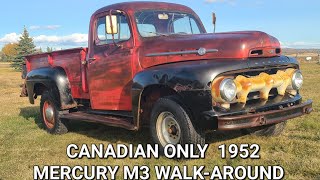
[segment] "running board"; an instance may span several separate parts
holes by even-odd
[[[72,112],[74,113],[70,113],[61,115],[61,118],[65,118],[66,119],[82,121],[93,122],[104,124],[110,126],[123,128],[129,130],[138,130],[138,128],[131,123],[132,119],[130,118],[126,118],[110,116],[100,115],[90,114],[82,112]]]

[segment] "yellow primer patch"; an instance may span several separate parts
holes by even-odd
[[[270,75],[263,72],[256,76],[248,78],[244,76],[240,75],[235,78],[234,81],[237,87],[237,99],[236,99],[238,103],[246,103],[247,101],[248,94],[252,92],[260,92],[260,98],[263,100],[267,100],[269,96],[270,90],[277,87],[278,94],[282,96],[285,95],[286,90],[291,88],[292,82],[292,75],[296,70],[292,68],[284,70],[280,70],[275,74]],[[224,78],[219,77],[218,80],[214,80],[212,84],[212,92],[213,102],[224,103],[226,102],[221,98],[220,93],[217,93],[219,88],[220,83]]]

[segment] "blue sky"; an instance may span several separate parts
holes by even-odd
[[[303,1],[299,0],[170,0],[160,0],[164,1],[178,3],[186,5],[192,8],[200,17],[205,25],[208,32],[212,32],[211,13],[214,12],[217,14],[217,32],[244,30],[257,30],[266,32],[278,38],[284,47],[299,48],[320,48],[320,0],[314,0]],[[58,49],[80,46],[86,46],[88,29],[89,18],[94,11],[104,6],[123,1],[117,0],[61,0],[47,1],[31,0],[25,1],[17,0],[3,1],[0,13],[0,21],[2,24],[0,30],[0,47],[6,43],[15,42],[19,37],[24,26],[27,27],[37,46],[44,48],[48,46]]]

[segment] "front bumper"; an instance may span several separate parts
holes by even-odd
[[[274,124],[279,123],[283,121],[301,116],[305,114],[309,114],[313,111],[312,106],[312,100],[309,100],[304,103],[297,104],[293,106],[288,107],[277,110],[273,110],[262,112],[242,114],[243,115],[235,115],[217,116],[213,117],[217,120],[218,125],[217,129],[220,130],[232,130],[249,128],[271,124]]]

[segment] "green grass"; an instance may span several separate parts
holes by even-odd
[[[67,145],[71,143],[84,144],[98,143],[111,144],[122,143],[127,144],[131,143],[134,144],[150,142],[148,130],[143,130],[139,132],[132,132],[118,128],[114,128],[96,124],[81,122],[73,122],[71,132],[67,134],[59,136],[49,135],[43,128],[40,122],[39,111],[39,100],[36,101],[36,105],[29,104],[28,99],[19,97],[21,80],[20,73],[11,69],[8,64],[0,64],[0,175],[0,179],[32,179],[34,165],[69,165],[73,166],[78,165],[147,165],[151,166],[158,165],[205,165],[208,170],[216,165],[230,165],[234,166],[241,165],[279,165],[283,166],[286,172],[286,179],[320,179],[320,121],[319,123],[320,109],[320,65],[313,63],[303,63],[302,68],[305,78],[305,82],[302,92],[304,99],[314,99],[314,112],[307,116],[290,120],[284,133],[278,137],[269,137],[241,136],[239,132],[216,132],[207,134],[207,139],[210,147],[206,155],[206,159],[185,161],[181,161],[169,160],[165,158],[147,160],[141,159],[133,160],[129,159],[121,160],[112,160],[114,159],[102,160],[99,159],[93,160],[84,159],[80,160],[74,160],[68,159],[65,153]],[[262,158],[258,160],[242,159],[221,159],[219,155],[218,146],[224,144],[238,143],[258,143],[261,147],[260,154]],[[154,177],[154,171],[151,171],[151,176]]]

